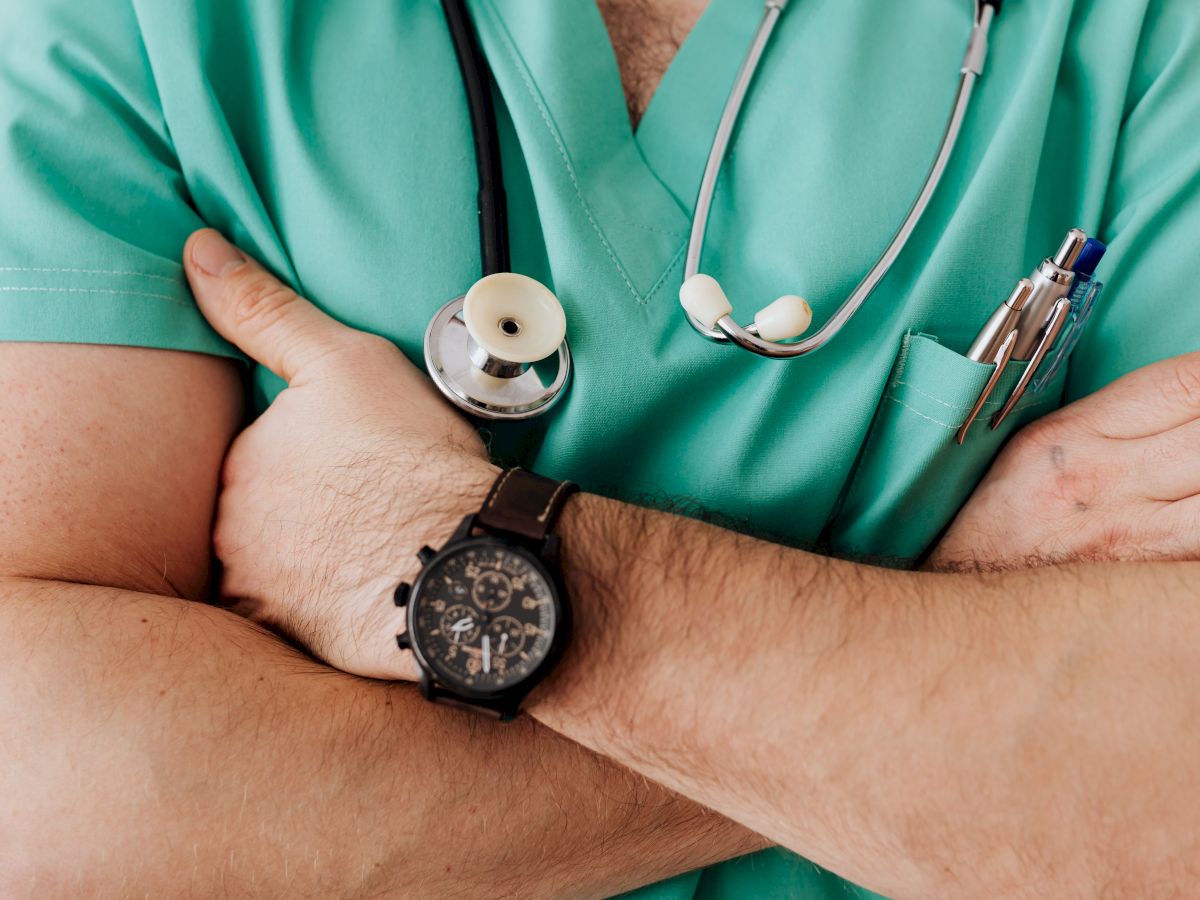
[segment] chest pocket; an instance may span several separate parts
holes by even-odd
[[[1039,393],[1027,392],[998,430],[990,430],[990,418],[1003,405],[1028,363],[1011,361],[961,446],[956,443],[957,433],[994,370],[992,365],[975,362],[949,349],[929,335],[906,334],[862,454],[831,535],[834,554],[898,566],[909,565],[928,550],[974,489],[1007,439],[1020,427],[1059,406],[1066,373],[1061,372]]]

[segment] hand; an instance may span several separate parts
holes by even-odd
[[[1007,446],[936,549],[927,567],[942,570],[1011,568],[1068,561],[1200,560],[1200,353],[1194,353],[1143,368],[1027,427]]]
[[[334,666],[359,675],[386,678],[410,677],[412,662],[396,646],[395,635],[404,630],[403,611],[392,602],[394,587],[417,574],[416,550],[446,540],[464,516],[479,508],[496,473],[477,434],[390,341],[345,327],[296,294],[210,229],[193,234],[184,251],[186,272],[201,311],[220,334],[289,383],[269,409],[236,439],[226,458],[213,544],[224,569],[221,591],[236,610],[298,642]]]

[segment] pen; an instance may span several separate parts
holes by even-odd
[[[1072,354],[1090,317],[1097,297],[1103,286],[1094,279],[1095,272],[1107,251],[1106,245],[1097,239],[1089,238],[1075,265],[1075,282],[1070,295],[1072,313],[1065,333],[1058,348],[1031,384],[1031,389],[1038,392],[1053,380],[1062,366]]]
[[[1079,232],[1073,231],[1054,260],[1048,262],[1063,268],[1071,267],[1072,284],[1066,295],[1056,299],[1045,322],[1035,319],[1029,327],[1034,339],[1027,366],[1004,406],[993,418],[991,428],[997,429],[1011,412],[1032,383],[1036,392],[1045,386],[1073,348],[1086,322],[1095,293],[1092,287],[1092,277],[1107,249],[1104,244]],[[1070,330],[1043,377],[1035,382],[1034,379],[1068,325]],[[1022,321],[1029,312],[1028,307],[1022,314]],[[1080,235],[1084,238],[1082,243],[1077,243]],[[1014,349],[1013,358],[1018,358]],[[1021,327],[1018,321],[1018,333]]]
[[[1051,361],[1051,371],[1059,366],[1067,343],[1078,336],[1080,312],[1090,288],[1090,280],[1106,248],[1080,229],[1071,229],[1054,256],[1044,259],[1028,278],[1021,279],[1008,299],[995,310],[976,337],[966,354],[972,361],[994,365],[994,370],[956,436],[960,445],[993,392],[1009,361],[1026,361],[1028,365],[1004,405],[991,421],[991,429],[997,428],[1013,410],[1065,332],[1069,332]],[[1036,390],[1046,383],[1044,379],[1037,382]]]
[[[1074,268],[1088,241],[1088,235],[1080,229],[1071,229],[1054,257],[1045,259],[1029,277],[1034,286],[1032,295],[1025,305],[1017,323],[1019,332],[1013,351],[1012,360],[1030,360],[1038,347],[1044,326],[1052,318],[1057,301],[1070,296],[1075,280]]]
[[[1034,284],[1029,278],[1023,278],[1018,283],[1010,297],[996,309],[977,336],[967,352],[967,358],[977,362],[993,362],[996,350],[1014,328],[1021,313],[1034,291]]]
[[[991,359],[982,359],[977,361],[993,363],[993,371],[988,381],[983,388],[964,422],[959,428],[955,436],[956,444],[962,445],[971,427],[981,412],[985,404],[993,392],[1011,357],[1013,345],[1017,337],[1018,331],[1014,328],[1009,330],[1007,334],[995,349]]]
[[[1030,383],[1067,324],[1072,308],[1070,298],[1062,297],[1054,305],[1049,319],[1036,335],[1038,339],[1032,352],[1027,366],[1002,409],[993,418],[991,424],[993,430],[997,429],[1010,414],[1026,391]]]
[[[968,351],[967,357],[974,361],[994,365],[993,373],[981,391],[967,417],[958,430],[955,437],[957,444],[962,445],[970,429],[990,397],[1011,357],[1018,334],[1017,323],[1034,290],[1034,284],[1029,278],[1022,278],[1017,284],[1010,297],[996,309],[977,336]]]

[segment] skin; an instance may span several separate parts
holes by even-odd
[[[636,128],[647,108],[662,75],[707,5],[707,0],[597,0],[597,4],[604,19],[612,42],[625,94],[631,125]]]
[[[578,637],[560,668],[529,700],[531,717],[580,744],[872,889],[895,897],[1192,896],[1200,889],[1200,781],[1193,770],[1200,751],[1199,565],[1193,562],[1079,565],[954,575],[873,569],[773,545],[691,520],[583,494],[568,503],[560,527]],[[282,286],[264,291],[265,273],[250,260],[233,264],[216,277],[195,264],[215,234],[194,237],[188,273],[199,304],[217,330],[290,383],[286,396],[235,442],[226,465],[233,489],[221,499],[216,527],[228,588],[339,667],[374,676],[408,678],[412,668],[390,642],[401,626],[384,585],[367,575],[385,571],[387,585],[416,574],[410,552],[430,540],[429,517],[476,509],[496,471],[462,432],[458,416],[444,403],[419,419],[398,417],[392,398],[428,391],[424,378],[392,347],[340,325]],[[1129,459],[1179,459],[1162,471],[1176,526],[1200,534],[1200,502],[1185,457],[1175,456],[1200,417],[1194,394],[1174,388],[1200,380],[1200,354],[1143,369],[1013,446],[1034,459],[1048,440],[1065,454],[1072,421],[1102,421],[1120,413]],[[278,481],[304,490],[236,490],[249,465],[269,467]],[[387,548],[351,568],[364,577],[324,578],[321,561]],[[336,413],[336,403],[350,409],[331,431],[305,425]],[[364,492],[354,470],[365,463],[373,490]],[[302,434],[306,453],[278,438]],[[1098,439],[1082,431],[1080,453]]]
[[[1195,462],[1195,449],[1200,443],[1200,371],[1190,356],[1141,371],[1049,416],[1022,432],[999,458],[932,555],[929,567],[948,571],[1024,567],[1076,560],[1187,560],[1199,557],[1196,525],[1200,519],[1200,471]],[[1038,497],[1036,510],[1029,507],[1028,499]]]
[[[409,686],[368,681],[333,672],[233,612],[189,601],[204,595],[209,574],[210,534],[222,458],[241,421],[241,386],[235,365],[194,355],[125,348],[3,345],[0,353],[0,461],[0,710],[0,897],[419,896],[604,896],[764,846],[764,840],[529,721],[509,729],[427,706]],[[262,483],[284,486],[267,472]]]

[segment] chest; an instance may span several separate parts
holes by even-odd
[[[596,0],[603,16],[619,67],[627,107],[631,121],[636,127],[663,75],[707,4],[709,0]]]
[[[952,168],[926,222],[881,290],[833,345],[808,359],[779,363],[708,344],[691,332],[677,305],[693,201],[724,100],[762,12],[761,0],[712,0],[677,53],[682,34],[658,33],[655,95],[635,134],[614,55],[621,21],[655,32],[648,18],[611,21],[595,0],[470,0],[496,82],[515,269],[550,284],[566,308],[576,375],[572,389],[551,416],[493,435],[533,469],[629,497],[680,497],[759,532],[801,540],[820,535],[869,455],[944,477],[931,452],[953,440],[944,425],[965,401],[943,394],[941,361],[926,367],[910,397],[883,399],[906,334],[924,332],[961,351],[1012,284],[1072,225],[1094,225],[1096,196],[1071,187],[1095,182],[1073,171],[1079,157],[1062,147],[1087,113],[1056,94],[1063,46],[1029,42],[1046,24],[1017,4],[995,35],[992,62]],[[423,331],[433,312],[479,277],[478,234],[471,136],[456,64],[436,3],[414,0],[361,7],[295,0],[287,14],[271,4],[250,4],[255,21],[197,32],[192,48],[150,41],[174,141],[199,211],[332,313],[353,325],[386,335],[419,363]],[[719,184],[704,254],[703,269],[720,277],[742,317],[784,292],[807,296],[820,323],[828,318],[874,261],[911,203],[946,121],[970,24],[970,2],[914,0],[920,11],[830,0],[793,2],[759,74]],[[894,409],[931,434],[925,451],[913,436],[867,440],[879,409]],[[180,56],[213,62],[202,78],[170,61]],[[258,401],[265,404],[281,387],[260,371]],[[906,509],[904,500],[880,489],[878,502],[889,511]],[[1061,0],[1053,24],[1063,32],[1071,4]],[[937,491],[952,506],[962,489]],[[1065,187],[1038,194],[1039,179]],[[148,3],[147,17],[167,15]]]

